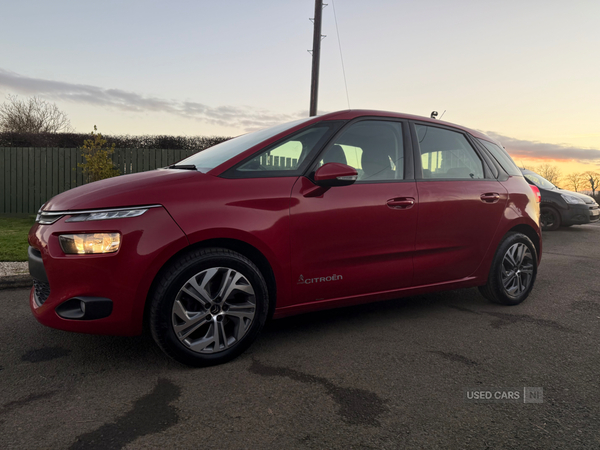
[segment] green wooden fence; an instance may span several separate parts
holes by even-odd
[[[35,214],[41,205],[55,195],[85,183],[84,177],[78,164],[84,161],[79,149],[53,148],[12,148],[0,147],[0,213],[11,214]],[[121,174],[127,174],[151,170],[172,164],[196,152],[195,150],[141,149],[122,148],[115,151],[111,158]]]

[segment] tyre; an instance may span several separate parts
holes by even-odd
[[[540,225],[544,231],[553,231],[558,229],[561,225],[561,218],[559,213],[554,208],[548,207],[542,207],[540,211]]]
[[[531,240],[523,234],[511,232],[507,234],[497,249],[489,274],[487,284],[479,287],[480,292],[490,301],[494,303],[508,305],[517,305],[524,301],[530,293],[533,287],[537,273],[537,252]]]
[[[260,270],[246,257],[231,250],[218,248],[208,248],[194,251],[183,256],[161,275],[152,296],[149,320],[150,330],[155,341],[166,354],[180,363],[196,367],[215,365],[230,361],[245,351],[258,336],[266,320],[269,307],[268,289]]]

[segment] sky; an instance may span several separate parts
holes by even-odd
[[[91,132],[95,124],[103,134],[237,135],[308,115],[311,71],[312,23],[314,0],[185,0],[24,1],[3,3],[0,33],[0,102],[9,94],[26,97],[34,95],[57,104],[68,116],[77,132]],[[597,110],[600,103],[600,3],[596,0],[417,1],[379,0],[325,0],[319,93],[319,114],[346,109],[378,109],[428,116],[435,109],[445,120],[485,132],[502,143],[518,164],[530,167],[544,162],[559,165],[563,173],[600,170],[600,129]]]

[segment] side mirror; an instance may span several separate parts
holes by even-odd
[[[342,186],[351,185],[357,180],[358,174],[355,169],[345,164],[339,163],[327,163],[322,166],[315,172],[314,181],[317,185],[327,187]]]

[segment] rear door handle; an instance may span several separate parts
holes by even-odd
[[[480,195],[480,197],[483,202],[488,203],[495,203],[500,199],[500,195],[497,193],[485,193]]]
[[[414,204],[415,202],[414,198],[407,197],[404,197],[400,198],[396,198],[388,200],[387,203],[388,206],[393,209],[407,209],[411,208]]]

